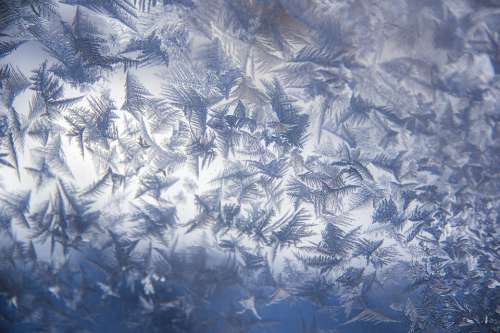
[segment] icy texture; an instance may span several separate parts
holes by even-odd
[[[499,286],[500,132],[500,1],[494,0],[245,0],[1,0],[0,7],[0,332],[278,332],[295,333],[418,332],[433,333],[500,332]]]

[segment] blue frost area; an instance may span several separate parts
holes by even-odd
[[[483,333],[500,332],[499,251],[500,191],[500,1],[489,0],[0,0],[0,332],[143,333],[267,333]]]

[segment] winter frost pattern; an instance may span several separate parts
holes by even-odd
[[[500,332],[499,284],[500,134],[500,1],[493,0],[1,0],[0,11],[0,332],[345,332]]]

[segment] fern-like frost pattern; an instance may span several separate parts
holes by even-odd
[[[498,229],[500,214],[500,1],[493,0],[0,0],[0,332],[130,333],[134,332],[205,333],[265,332],[290,333],[483,333],[500,332],[500,261]]]

